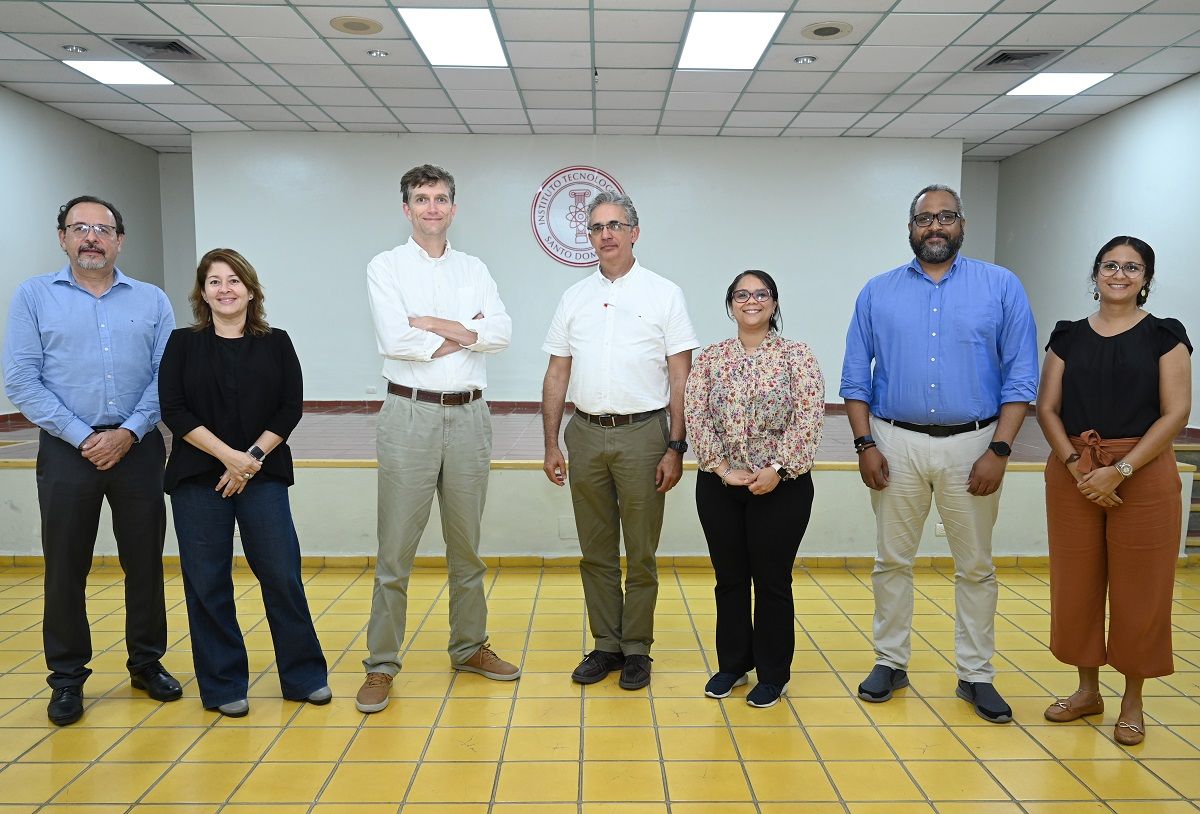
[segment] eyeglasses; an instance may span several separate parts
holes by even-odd
[[[772,299],[772,295],[770,291],[766,289],[759,289],[753,292],[743,289],[733,291],[732,298],[735,302],[744,303],[753,298],[756,302],[763,303]]]
[[[84,238],[93,232],[98,238],[110,239],[116,235],[117,231],[115,226],[104,224],[97,224],[75,223],[66,226],[64,231],[68,232],[79,238]]]
[[[1101,276],[1108,277],[1115,275],[1117,271],[1123,271],[1127,277],[1133,278],[1141,276],[1144,272],[1146,268],[1144,264],[1134,262],[1130,262],[1123,264],[1119,264],[1113,261],[1108,261],[1099,264],[1098,268]]]
[[[939,224],[944,225],[951,225],[964,217],[960,213],[949,211],[943,211],[935,214],[931,213],[921,213],[916,215],[912,218],[911,223],[922,228],[930,226],[936,219]]]
[[[616,234],[624,230],[635,228],[630,224],[614,220],[604,223],[600,223],[592,224],[587,227],[587,231],[594,235],[600,235],[606,228]]]

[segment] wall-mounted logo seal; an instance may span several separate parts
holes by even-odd
[[[588,239],[586,214],[589,201],[600,192],[624,193],[622,187],[607,173],[594,167],[572,166],[553,173],[539,187],[534,197],[531,209],[531,223],[535,238],[544,251],[559,262],[574,267],[585,267],[597,264],[597,258]]]

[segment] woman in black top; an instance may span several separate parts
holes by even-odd
[[[244,640],[237,622],[232,578],[233,532],[236,519],[248,563],[259,580],[283,695],[288,699],[323,704],[331,700],[326,663],[309,611],[300,574],[300,551],[286,490],[293,482],[292,460],[286,439],[302,416],[302,376],[298,359],[287,333],[266,324],[262,289],[253,268],[236,250],[214,249],[201,258],[190,299],[196,324],[171,333],[160,365],[159,388],[163,419],[175,437],[165,475],[179,547],[195,669],[204,706],[235,718],[248,713],[248,662]]]
[[[1097,255],[1091,274],[1099,310],[1084,320],[1059,322],[1049,340],[1037,404],[1038,420],[1052,449],[1045,473],[1051,580],[1051,650],[1060,661],[1078,667],[1079,687],[1069,698],[1056,700],[1044,713],[1048,720],[1061,722],[1104,713],[1098,668],[1107,663],[1125,676],[1126,684],[1113,738],[1125,746],[1143,741],[1142,688],[1144,679],[1172,674],[1171,615],[1172,591],[1181,527],[1180,481],[1171,443],[1190,417],[1190,341],[1178,320],[1158,318],[1143,310],[1155,272],[1153,249],[1138,238],[1119,235],[1104,245]],[[1104,628],[1106,591],[1110,614],[1107,642]]]

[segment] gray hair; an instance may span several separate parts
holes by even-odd
[[[593,211],[599,206],[605,204],[614,204],[624,208],[626,221],[632,226],[639,226],[637,211],[630,197],[605,190],[597,195],[589,201],[586,214],[589,224]]]
[[[962,201],[960,195],[953,189],[948,186],[941,184],[931,184],[920,190],[913,199],[910,205],[909,218],[910,223],[916,212],[916,208],[918,200],[927,193],[938,191],[950,194],[954,199],[957,213],[961,216],[965,217]]]

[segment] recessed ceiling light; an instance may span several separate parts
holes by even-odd
[[[105,84],[112,85],[174,85],[172,81],[139,62],[126,60],[115,61],[63,60],[64,64]]]
[[[817,61],[817,57],[812,55],[801,55],[794,58],[793,60],[796,64],[803,65],[813,64]]]
[[[783,12],[694,12],[678,67],[682,69],[750,69],[756,66],[783,17]]]
[[[1005,95],[1073,96],[1112,76],[1112,73],[1061,73],[1043,72],[1033,77],[1010,91]]]
[[[833,40],[843,38],[853,31],[852,24],[840,21],[826,21],[808,25],[801,32],[803,37],[812,40]]]
[[[330,20],[330,26],[339,32],[354,35],[370,35],[380,33],[383,29],[383,25],[375,20],[352,16],[340,16]]]
[[[366,51],[367,55],[373,58],[385,58],[389,56],[389,52],[385,50],[377,49],[371,49]]]
[[[61,46],[63,50],[69,53],[79,54],[86,53],[89,49],[84,46],[73,44],[66,44]]]
[[[491,12],[487,9],[456,9],[400,8],[399,12],[404,22],[433,66],[491,67],[508,67]]]

